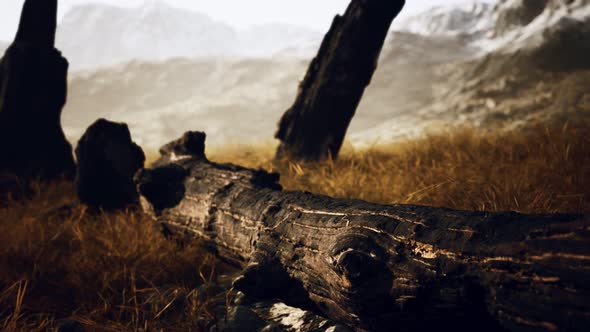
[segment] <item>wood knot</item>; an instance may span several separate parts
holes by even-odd
[[[343,275],[351,284],[356,285],[361,284],[370,280],[374,273],[379,271],[382,265],[371,255],[363,252],[351,251],[340,256],[337,262],[337,267]]]
[[[336,245],[332,249],[331,254],[334,260],[335,269],[344,276],[347,281],[356,286],[370,281],[375,275],[382,274],[388,270],[384,260],[385,256],[382,248],[372,241],[365,238],[352,235],[348,235],[341,238],[336,241]]]

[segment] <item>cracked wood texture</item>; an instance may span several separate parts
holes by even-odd
[[[359,330],[382,331],[423,331],[427,329],[462,331],[590,331],[590,218],[583,216],[472,212],[429,207],[402,205],[385,206],[357,200],[343,200],[301,192],[281,191],[278,175],[234,166],[211,163],[204,155],[204,133],[187,133],[183,138],[161,149],[162,156],[152,169],[140,171],[136,178],[144,209],[171,232],[204,239],[220,258],[246,268],[233,287],[253,298],[278,298],[290,305],[313,311]]]
[[[366,88],[370,83],[377,66],[380,53],[392,22],[404,6],[405,0],[352,0],[343,16],[336,16],[330,29],[324,38],[317,55],[311,63],[305,77],[299,87],[298,95],[294,103],[281,118],[276,136],[281,142],[277,152],[277,158],[286,158],[302,161],[316,161],[337,156],[341,147],[347,130]]]

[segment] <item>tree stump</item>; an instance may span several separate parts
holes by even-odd
[[[392,22],[406,2],[402,0],[352,0],[344,16],[336,16],[330,30],[324,38],[318,53],[311,63],[304,79],[300,85],[298,95],[293,105],[281,118],[276,136],[281,142],[277,152],[277,159],[287,158],[297,161],[320,161],[330,157],[336,158],[342,145],[347,130],[366,88],[369,84],[376,69],[380,53]]]
[[[81,202],[97,209],[121,209],[139,204],[139,197],[133,180],[134,174],[144,166],[145,156],[141,148],[133,142],[128,128],[126,124],[113,123],[104,119],[100,119],[90,126],[80,140],[76,149],[76,154],[78,162],[78,170],[76,180],[77,192]]]
[[[75,168],[71,145],[67,142],[60,123],[62,109],[66,101],[68,62],[54,46],[57,10],[57,0],[27,0],[24,5],[19,28],[15,39],[0,63],[0,148],[3,156],[0,160],[0,173],[15,175],[25,183],[32,179],[51,180],[65,176],[73,179]]]
[[[203,155],[205,134],[188,132],[184,138],[165,147],[154,168],[141,171],[135,176],[144,210],[169,231],[204,240],[221,259],[246,269],[234,283],[235,289],[257,299],[280,299],[289,305],[312,311],[360,330],[383,331],[423,331],[431,329],[461,331],[588,331],[590,327],[590,217],[570,215],[530,215],[460,211],[439,208],[405,205],[384,206],[357,200],[343,200],[301,192],[281,191],[278,175],[231,165],[212,163]]]

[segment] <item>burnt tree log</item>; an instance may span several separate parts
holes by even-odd
[[[57,0],[26,0],[23,7],[19,28],[14,41],[0,62],[0,150],[2,154],[0,161],[0,173],[9,174],[24,182],[33,179],[51,180],[65,176],[72,179],[75,174],[75,166],[71,145],[66,139],[61,126],[61,113],[66,101],[68,62],[54,47],[57,15]]]
[[[313,311],[358,329],[392,331],[424,331],[428,329],[463,331],[590,331],[590,218],[584,216],[470,212],[439,208],[403,205],[384,206],[357,200],[336,199],[303,192],[282,191],[276,174],[208,161],[203,152],[205,135],[201,133],[187,133],[183,138],[162,148],[162,157],[152,168],[140,171],[135,177],[143,208],[169,232],[203,239],[224,260],[245,268],[244,272],[234,283],[234,289],[254,298],[278,298],[293,306]]]
[[[343,16],[336,16],[329,31],[325,36],[317,55],[312,61],[305,77],[300,84],[298,94],[294,103],[281,118],[276,136],[281,142],[277,152],[277,159],[287,158],[298,161],[318,161],[331,157],[336,158],[342,145],[347,130],[366,88],[369,84],[376,69],[380,53],[392,22],[404,6],[405,0],[352,0]]]

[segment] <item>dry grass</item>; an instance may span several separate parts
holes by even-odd
[[[430,135],[426,138],[391,145],[377,146],[361,151],[345,151],[338,161],[315,165],[296,165],[278,166],[272,162],[273,150],[271,146],[255,149],[231,148],[210,153],[213,160],[234,163],[251,167],[260,167],[281,173],[283,186],[290,190],[303,190],[343,198],[356,198],[384,204],[400,203],[449,207],[468,210],[513,211],[525,213],[590,213],[590,123],[579,123],[575,126],[570,125],[538,126],[526,132],[506,132],[497,134],[479,133],[472,129],[459,129],[443,134]]]
[[[59,325],[61,319],[75,320],[91,330],[102,331],[190,331],[201,330],[213,317],[197,290],[198,286],[211,281],[215,275],[213,258],[194,244],[182,244],[165,238],[156,225],[140,214],[129,211],[125,212],[93,215],[76,203],[71,184],[54,184],[43,188],[28,201],[0,208],[0,328],[4,331],[46,331]]]
[[[53,184],[39,189],[32,199],[0,208],[0,328],[5,331],[44,331],[58,326],[60,319],[72,319],[96,331],[198,331],[215,318],[197,291],[198,286],[215,278],[214,260],[196,244],[183,245],[163,237],[156,226],[138,212],[127,212],[93,215],[77,204],[71,186],[66,184]],[[461,130],[451,134],[435,135],[426,139],[385,146],[377,146],[364,151],[344,152],[339,161],[316,165],[281,165],[282,183],[288,189],[304,190],[344,198],[358,198],[381,203],[409,203],[477,210],[512,210],[529,213],[590,212],[590,123],[576,126],[541,127],[527,133],[479,134],[472,130]],[[272,146],[251,149],[222,149],[211,153],[212,159],[273,170]]]

